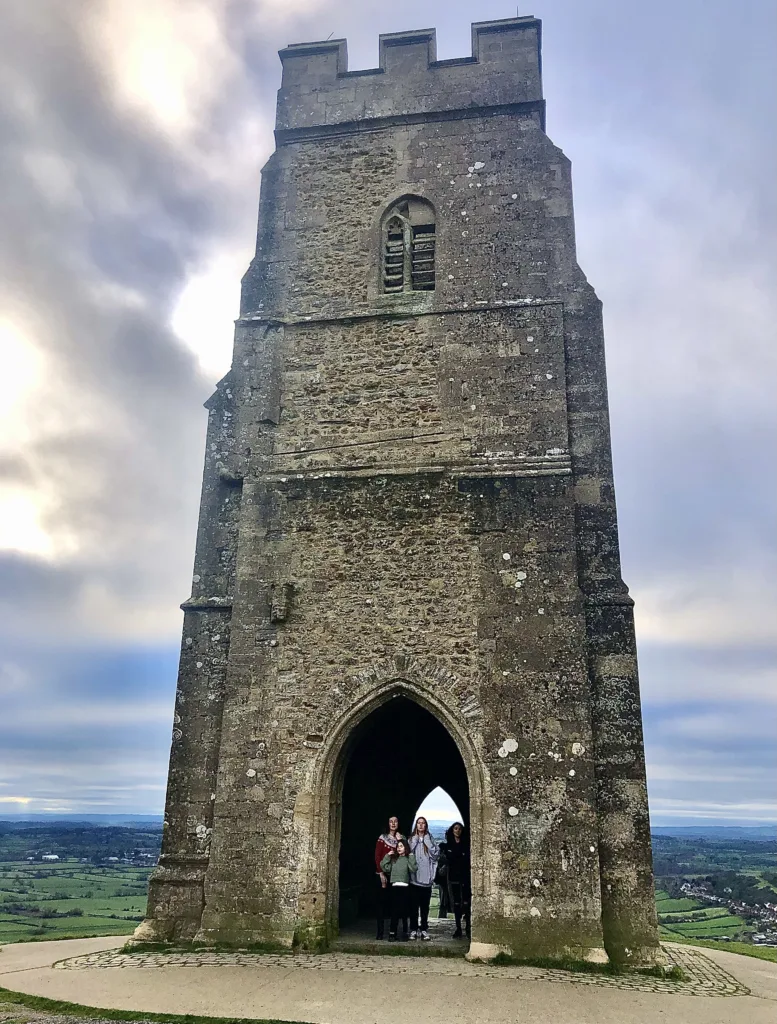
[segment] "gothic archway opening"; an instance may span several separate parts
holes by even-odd
[[[374,856],[377,837],[386,830],[389,817],[395,814],[399,819],[401,832],[408,835],[413,826],[414,815],[426,796],[438,787],[444,789],[461,811],[464,824],[468,825],[470,801],[467,771],[457,744],[443,724],[430,712],[406,696],[398,695],[376,708],[355,729],[345,752],[341,813],[339,860],[339,925],[342,930],[363,922],[366,928],[375,920],[378,896]]]

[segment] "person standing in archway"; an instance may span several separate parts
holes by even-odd
[[[456,925],[453,938],[462,938],[462,917],[466,918],[466,932],[468,939],[471,935],[471,916],[470,847],[468,831],[461,822],[455,822],[446,832],[446,856],[448,868],[448,884],[451,904],[453,908]]]
[[[408,940],[409,901],[410,881],[417,868],[417,863],[406,839],[398,838],[395,851],[387,854],[381,863],[382,870],[389,880],[391,895],[391,909],[389,941],[396,941],[399,921],[402,923],[402,940]]]
[[[397,816],[391,816],[388,822],[388,831],[380,835],[377,841],[375,852],[376,877],[379,885],[377,897],[377,940],[383,940],[384,934],[385,918],[390,916],[390,893],[388,877],[382,867],[382,863],[387,854],[396,853],[397,841],[405,838],[399,831],[399,822]]]
[[[439,849],[434,839],[429,832],[427,818],[418,816],[410,838],[410,849],[415,857],[417,866],[411,877],[410,902],[411,930],[410,939],[420,938],[425,941],[429,941],[428,918],[432,887],[436,871],[436,865],[439,858]]]

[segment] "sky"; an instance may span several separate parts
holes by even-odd
[[[3,5],[0,20],[0,374],[0,814],[55,812],[162,813],[183,599],[188,596],[203,457],[206,399],[229,366],[240,279],[253,253],[260,168],[271,152],[279,48],[291,42],[347,36],[351,69],[376,66],[378,33],[436,26],[440,59],[470,54],[470,21],[512,17],[516,9],[508,2],[315,0],[39,0]],[[579,261],[604,302],[613,444],[624,575],[635,597],[651,811],[654,824],[751,823],[777,821],[775,778],[777,567],[775,350],[775,50],[777,6],[771,1],[544,0],[520,11],[542,17],[548,133],[573,161]],[[439,793],[424,807],[432,818],[451,811]]]

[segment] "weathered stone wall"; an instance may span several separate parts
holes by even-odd
[[[531,926],[533,948],[553,948],[543,931],[561,929],[569,946],[601,946],[595,802],[583,612],[575,575],[574,518],[567,479],[483,478],[437,474],[408,477],[298,477],[258,484],[246,494],[240,573],[247,590],[237,596],[231,661],[236,670],[225,711],[213,847],[202,936],[215,938],[226,932],[242,940],[289,938],[295,927],[295,902],[304,884],[294,850],[296,801],[315,789],[319,749],[348,703],[347,679],[398,656],[428,660],[463,681],[478,702],[480,713],[467,724],[488,781],[490,818],[483,840],[498,867],[476,907],[479,939],[518,948],[527,944],[526,928]],[[271,588],[289,580],[294,591],[285,618],[273,623]]]
[[[464,307],[534,298],[559,298],[559,281],[567,288],[580,288],[586,283],[574,259],[574,230],[569,161],[542,131],[537,115],[512,112],[473,115],[466,120],[391,125],[353,136],[303,138],[276,150],[264,171],[257,253],[244,282],[243,315],[334,313],[396,309],[399,302],[410,313],[430,307]],[[390,202],[407,193],[421,195],[433,203],[437,214],[437,286],[434,293],[380,295],[379,220]]]
[[[214,401],[192,601],[188,603],[163,865],[155,880],[145,934],[190,934],[203,907],[198,937],[210,941],[321,941],[334,928],[338,821],[332,810],[342,778],[344,740],[368,709],[400,690],[438,716],[461,748],[469,779],[473,841],[474,951],[594,954],[604,943],[613,958],[650,961],[657,947],[634,638],[629,597],[620,577],[600,304],[576,263],[569,161],[545,136],[539,74],[539,24],[532,18],[474,27],[473,59],[436,63],[429,32],[382,37],[380,70],[347,74],[341,41],[284,50],[276,151],[263,174],[256,256],[244,280],[233,367]],[[437,288],[432,292],[381,294],[381,216],[403,195],[418,195],[435,207]]]
[[[569,467],[564,356],[563,310],[559,302],[426,313],[414,316],[388,315],[295,322],[272,332],[273,357],[281,364],[276,420],[268,416],[266,395],[254,392],[250,375],[239,392],[241,446],[257,472],[276,473],[369,467],[468,463],[469,468],[518,465],[540,469]],[[247,323],[239,333],[237,350],[248,368],[268,365],[267,328]]]

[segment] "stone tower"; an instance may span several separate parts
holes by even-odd
[[[345,40],[293,45],[283,50],[275,151],[263,171],[256,255],[244,279],[232,367],[209,402],[209,429],[192,595],[186,603],[162,855],[138,939],[323,945],[369,902],[374,841],[393,812],[404,830],[429,789],[441,784],[457,802],[472,834],[472,955],[572,955],[645,964],[659,959],[632,605],[621,576],[612,474],[600,301],[576,263],[570,163],[544,132],[539,20],[523,17],[472,26],[472,57],[437,61],[433,30],[381,35],[379,68],[348,72]]]

